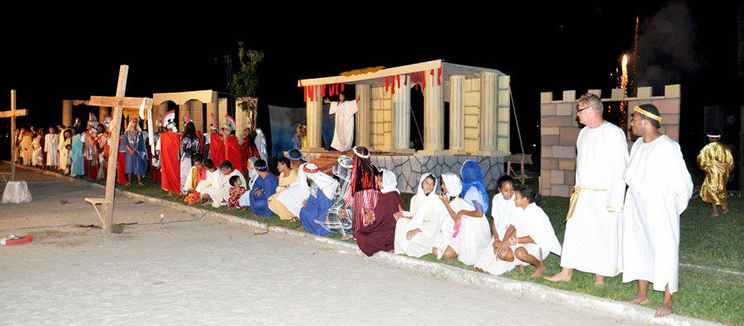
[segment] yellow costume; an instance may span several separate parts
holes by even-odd
[[[725,207],[727,206],[727,198],[726,185],[728,181],[729,174],[734,166],[734,161],[730,149],[725,145],[719,142],[711,142],[703,148],[697,158],[697,162],[699,166],[705,173],[706,177],[700,191],[700,196],[705,203],[713,203]]]
[[[279,184],[277,188],[275,194],[269,197],[268,202],[269,209],[277,215],[283,220],[288,220],[293,218],[294,216],[277,198],[280,193],[288,188],[289,185],[294,182],[297,178],[297,170],[292,169],[287,177],[284,173],[280,173],[279,178]]]

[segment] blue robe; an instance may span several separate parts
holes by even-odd
[[[322,236],[329,234],[329,230],[325,228],[323,222],[328,211],[333,204],[332,200],[327,198],[323,192],[319,188],[316,195],[312,195],[308,198],[307,203],[300,211],[300,220],[304,229],[312,233]]]
[[[82,138],[83,134],[78,134],[73,136],[71,144],[71,156],[72,160],[71,175],[74,176],[78,176],[85,175],[84,159],[83,152],[83,145]]]
[[[125,173],[129,174],[133,173],[139,176],[144,176],[148,167],[147,162],[147,155],[143,133],[139,132],[133,136],[131,131],[127,130],[122,136],[122,140],[118,151],[125,153]],[[135,154],[131,154],[127,148],[127,146],[135,150]],[[134,141],[130,141],[131,137]]]
[[[278,177],[270,173],[264,178],[258,175],[256,180],[251,190],[250,197],[250,205],[252,212],[256,215],[269,216],[273,214],[268,207],[268,198],[276,193],[276,189],[279,183]],[[256,191],[260,189],[263,190],[262,194],[256,196]]]

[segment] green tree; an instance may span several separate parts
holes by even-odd
[[[241,109],[248,114],[249,121],[252,121],[251,130],[255,129],[257,105],[256,92],[258,86],[259,78],[258,67],[264,57],[264,52],[250,49],[246,50],[241,42],[239,42],[238,56],[240,61],[240,70],[233,75],[232,86],[239,100],[239,104]]]

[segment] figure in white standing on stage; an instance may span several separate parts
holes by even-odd
[[[335,102],[325,99],[324,103],[330,104],[330,109],[329,114],[335,114],[335,126],[333,139],[331,145],[331,147],[341,152],[345,152],[351,150],[354,133],[354,115],[358,110],[357,103],[361,97],[357,96],[356,101],[346,102],[344,94],[339,94],[339,101]]]
[[[604,277],[614,277],[622,271],[620,241],[622,233],[622,211],[625,189],[623,174],[629,157],[625,134],[619,127],[602,119],[603,107],[600,97],[594,94],[588,93],[579,98],[576,116],[585,127],[581,129],[577,141],[575,188],[570,200],[564,237],[563,252],[561,259],[562,272],[546,279],[555,282],[565,282],[571,280],[574,269],[595,275],[595,285],[600,286],[605,284]]]

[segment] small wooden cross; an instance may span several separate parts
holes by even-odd
[[[94,205],[94,209],[98,204],[102,205],[103,216],[99,215],[103,225],[103,230],[109,230],[113,222],[115,185],[117,175],[116,170],[117,157],[119,150],[119,135],[121,128],[122,112],[124,108],[140,108],[143,104],[149,111],[152,106],[152,98],[140,98],[124,97],[128,74],[128,65],[121,65],[120,70],[116,93],[114,97],[98,96],[91,96],[89,103],[92,106],[98,106],[113,107],[112,120],[110,126],[110,142],[111,142],[108,159],[106,187],[104,199],[96,199],[86,198],[86,201]]]
[[[20,110],[16,110],[16,90],[10,90],[11,100],[11,107],[9,111],[4,111],[0,112],[0,118],[11,118],[11,164],[10,181],[13,181],[15,177],[15,165],[17,160],[16,156],[16,148],[15,144],[16,140],[16,117],[21,116],[25,116],[28,114],[28,110],[24,109]]]

